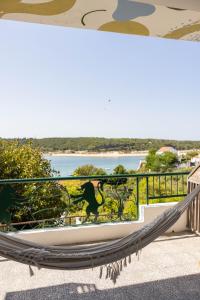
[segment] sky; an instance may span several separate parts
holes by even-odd
[[[200,140],[200,100],[199,83],[200,61],[199,57],[200,49],[200,43],[169,40],[142,37],[60,27],[1,20],[0,25],[0,137],[6,138],[15,137],[74,137],[87,136],[104,137],[157,138],[186,140]]]

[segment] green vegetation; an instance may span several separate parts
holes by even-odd
[[[156,154],[156,152],[155,150],[151,150],[146,158],[146,164],[145,166],[146,170],[156,172],[164,172],[171,171],[179,164],[179,160],[177,155],[173,153],[169,152],[166,152],[160,155]]]
[[[116,166],[113,172],[114,176],[116,174],[120,174],[120,175],[124,174],[128,174],[128,172],[124,166],[120,164],[121,165]]]
[[[69,151],[73,152],[78,151],[100,152],[113,151],[121,151],[125,152],[136,151],[141,151],[161,148],[163,146],[172,146],[179,150],[185,150],[200,149],[200,141],[178,141],[174,140],[152,139],[145,139],[123,138],[107,138],[85,137],[79,138],[53,138],[35,139],[31,139],[32,143],[34,147],[38,147],[44,152]],[[19,143],[25,143],[30,140],[30,139],[19,139]]]
[[[65,201],[64,190],[62,186],[55,182],[46,182],[48,183],[26,184],[0,185],[0,202],[6,201],[11,203],[10,207],[7,207],[11,215],[12,222],[20,222],[29,220],[36,220],[42,218],[50,218],[59,217],[66,206]],[[51,169],[50,163],[42,157],[40,150],[33,148],[30,143],[25,144],[21,144],[17,142],[5,141],[0,141],[0,179],[25,178],[34,178],[49,177],[55,174]],[[14,194],[18,201],[15,203],[11,201]],[[13,190],[13,196],[11,195]]]
[[[90,181],[86,180],[76,180],[43,182],[33,183],[0,185],[0,223],[32,221],[37,221],[31,227],[41,227],[45,223],[39,224],[38,220],[49,219],[54,219],[48,222],[48,225],[55,226],[59,225],[75,224],[76,217],[80,217],[82,222],[84,221],[88,207],[88,203],[85,199],[83,186],[92,183],[93,199],[97,204],[99,216],[96,221],[101,222],[127,220],[133,220],[137,218],[137,184],[139,184],[139,194],[140,204],[146,203],[147,197],[147,183],[146,178],[136,179],[138,178],[103,178],[99,180]],[[43,156],[40,150],[34,146],[29,142],[25,143],[20,141],[6,141],[0,140],[0,179],[25,178],[33,178],[50,177],[56,174],[51,168],[50,163]],[[186,192],[186,177],[178,176],[175,175],[173,178],[164,176],[153,177],[149,178],[149,195],[159,198],[161,196],[184,193],[184,188]],[[146,161],[146,167],[152,171],[169,171],[178,163],[177,158],[173,153],[166,153],[158,157],[155,151],[150,151]],[[76,169],[74,175],[79,176],[102,175],[106,175],[105,171],[92,165],[86,165]],[[128,172],[123,165],[117,165],[112,174],[127,174]],[[174,201],[174,198],[160,199],[150,201]],[[94,221],[94,214],[93,211],[88,219],[89,222]],[[22,229],[22,226],[17,225],[16,229]],[[91,195],[87,195],[89,200]]]
[[[98,168],[92,165],[83,165],[85,166],[81,166],[76,169],[73,174],[75,176],[88,176],[103,175],[107,175],[105,171],[101,168]]]
[[[95,167],[95,166],[90,164],[88,165],[84,165],[79,167],[74,171],[73,176],[88,176],[109,175],[104,169]],[[127,174],[135,174],[136,171],[134,170],[126,170],[126,169],[123,165],[119,164],[121,165],[117,165],[113,171],[114,172],[110,175],[114,174],[112,175],[120,174],[118,175]]]
[[[102,222],[126,220],[134,220],[138,217],[137,212],[137,178],[109,178],[101,180],[103,187],[102,191],[105,201],[103,205],[99,207],[98,211],[100,215],[97,221]],[[149,190],[148,188],[149,203],[153,203],[172,202],[181,200],[181,197],[170,197],[170,195],[175,195],[187,193],[187,176],[177,175],[173,176],[157,176],[149,178]],[[88,204],[85,200],[73,206],[73,200],[69,212],[71,218],[71,223],[75,225],[75,217],[80,217],[82,222],[85,221],[86,211]],[[79,189],[84,183],[86,181],[79,180],[75,181],[65,181],[64,184],[70,194],[76,196],[81,195],[82,191]],[[144,177],[139,180],[139,200],[140,204],[147,204],[147,179]],[[97,189],[99,181],[91,181],[96,188],[96,199],[100,205],[102,202],[102,196]],[[90,215],[89,222],[94,222],[94,214]],[[162,196],[167,196],[166,198],[162,198]]]
[[[188,162],[189,161],[194,157],[199,155],[199,151],[193,151],[195,150],[188,152],[186,155],[182,156],[181,160],[183,161],[181,162]]]

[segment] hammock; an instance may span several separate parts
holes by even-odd
[[[142,228],[125,237],[118,240],[108,242],[95,245],[79,246],[46,246],[37,244],[32,242],[28,242],[4,233],[0,233],[0,256],[25,264],[29,265],[31,276],[33,273],[31,266],[35,266],[39,268],[42,268],[64,270],[74,270],[87,269],[100,266],[100,277],[102,277],[105,269],[105,277],[111,279],[115,282],[123,267],[127,265],[127,262],[131,263],[131,255],[135,253],[138,254],[140,250],[149,244],[169,229],[179,218],[197,196],[200,192],[200,186],[198,186],[182,201],[177,204],[172,208],[163,213],[153,221]]]

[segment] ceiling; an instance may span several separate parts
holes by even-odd
[[[136,1],[132,0],[0,0],[0,19],[4,19],[15,20],[72,27],[86,29],[91,29],[103,31],[150,36],[183,40],[200,41],[200,0],[140,0]]]

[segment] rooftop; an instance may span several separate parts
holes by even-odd
[[[145,248],[142,252],[139,260],[134,256],[130,265],[123,271],[115,285],[109,280],[99,279],[99,269],[68,272],[69,271],[40,270],[34,269],[35,276],[30,277],[29,270],[27,266],[0,258],[0,280],[1,284],[0,295],[0,300],[14,300],[35,299],[39,300],[54,299],[79,299],[83,300],[108,299],[115,299],[119,300],[123,299],[162,300],[175,299],[188,300],[200,299],[200,251],[200,240],[198,236],[186,232],[179,235],[169,235],[163,236]]]
[[[168,146],[164,146],[166,147],[161,147],[157,152],[157,154],[161,153],[170,152],[176,153],[177,151],[174,147]]]

